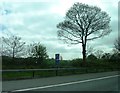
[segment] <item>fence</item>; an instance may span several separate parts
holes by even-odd
[[[52,68],[50,69],[21,69],[7,70],[0,70],[1,73],[2,71],[2,80],[16,79],[31,78],[43,77],[54,76],[68,75],[73,74],[89,73],[97,72],[112,71],[117,70],[119,69],[107,68],[98,69],[94,68]]]
[[[63,71],[68,70],[66,71],[70,70],[71,72],[71,70],[75,71],[76,70],[80,70],[80,68],[53,68],[49,69],[21,69],[7,70],[0,70],[2,73],[3,74],[7,73],[5,74],[10,73],[14,73],[14,75],[17,71],[17,73],[20,72],[18,73],[23,72],[31,72],[32,76],[33,79],[35,76],[35,72],[42,72],[43,71],[45,73],[49,71],[53,71],[55,76],[58,76],[59,75],[59,71]],[[46,73],[46,75],[47,75],[47,74]]]

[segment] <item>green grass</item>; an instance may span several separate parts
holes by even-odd
[[[5,72],[3,73],[2,74],[2,79],[4,80],[9,79],[7,80],[12,79],[17,79],[30,78],[32,77],[32,72]]]

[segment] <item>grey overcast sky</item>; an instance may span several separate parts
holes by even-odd
[[[57,34],[57,30],[56,26],[59,22],[63,21],[66,13],[69,8],[76,2],[84,3],[87,4],[100,7],[102,10],[107,12],[111,18],[111,23],[110,23],[112,30],[111,34],[103,38],[88,42],[88,45],[93,47],[94,49],[98,49],[102,50],[106,52],[110,52],[113,49],[115,40],[118,36],[118,1],[120,0],[1,0],[0,3],[0,10],[9,10],[6,15],[0,15],[0,24],[3,24],[8,27],[7,31],[3,26],[1,30],[0,36],[5,36],[5,34],[10,32],[16,35],[21,37],[24,42],[25,40],[26,44],[27,44],[35,42],[40,42],[45,46],[46,46],[48,54],[50,58],[54,58],[54,56],[56,53],[60,53],[64,60],[65,59],[69,59],[78,58],[82,57],[82,53],[81,44],[75,45],[70,45],[66,44],[62,41],[58,40]]]

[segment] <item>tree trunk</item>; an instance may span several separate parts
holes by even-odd
[[[14,47],[13,49],[12,60],[14,63],[14,55],[15,57],[14,52]]]
[[[82,54],[83,52],[83,64],[85,67],[86,61],[86,45],[84,43],[82,46],[83,50]]]

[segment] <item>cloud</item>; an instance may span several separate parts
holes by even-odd
[[[76,2],[86,3],[87,4],[100,7],[102,10],[107,12],[111,18],[111,24],[110,24],[113,31],[112,30],[111,34],[103,38],[88,42],[88,45],[90,45],[94,46],[95,49],[102,49],[105,51],[109,52],[114,46],[114,41],[116,37],[117,39],[118,29],[118,9],[117,4],[118,6],[118,0],[116,2],[107,0],[106,1],[94,0],[63,0],[65,1],[57,0],[51,0],[53,1],[45,0],[39,0],[41,1],[35,0],[28,1],[26,0],[16,1],[10,2],[6,0],[5,4],[4,2],[4,7],[13,11],[8,15],[4,15],[0,20],[1,21],[2,20],[3,22],[0,22],[1,25],[1,23],[8,26],[9,31],[23,38],[21,39],[26,42],[28,44],[34,42],[40,42],[46,46],[48,53],[50,57],[54,57],[55,53],[60,53],[63,57],[63,59],[71,59],[75,58],[82,57],[82,48],[81,44],[75,45],[70,45],[66,44],[62,41],[58,40],[57,34],[57,30],[56,26],[58,23],[63,21],[66,13],[69,8]]]

